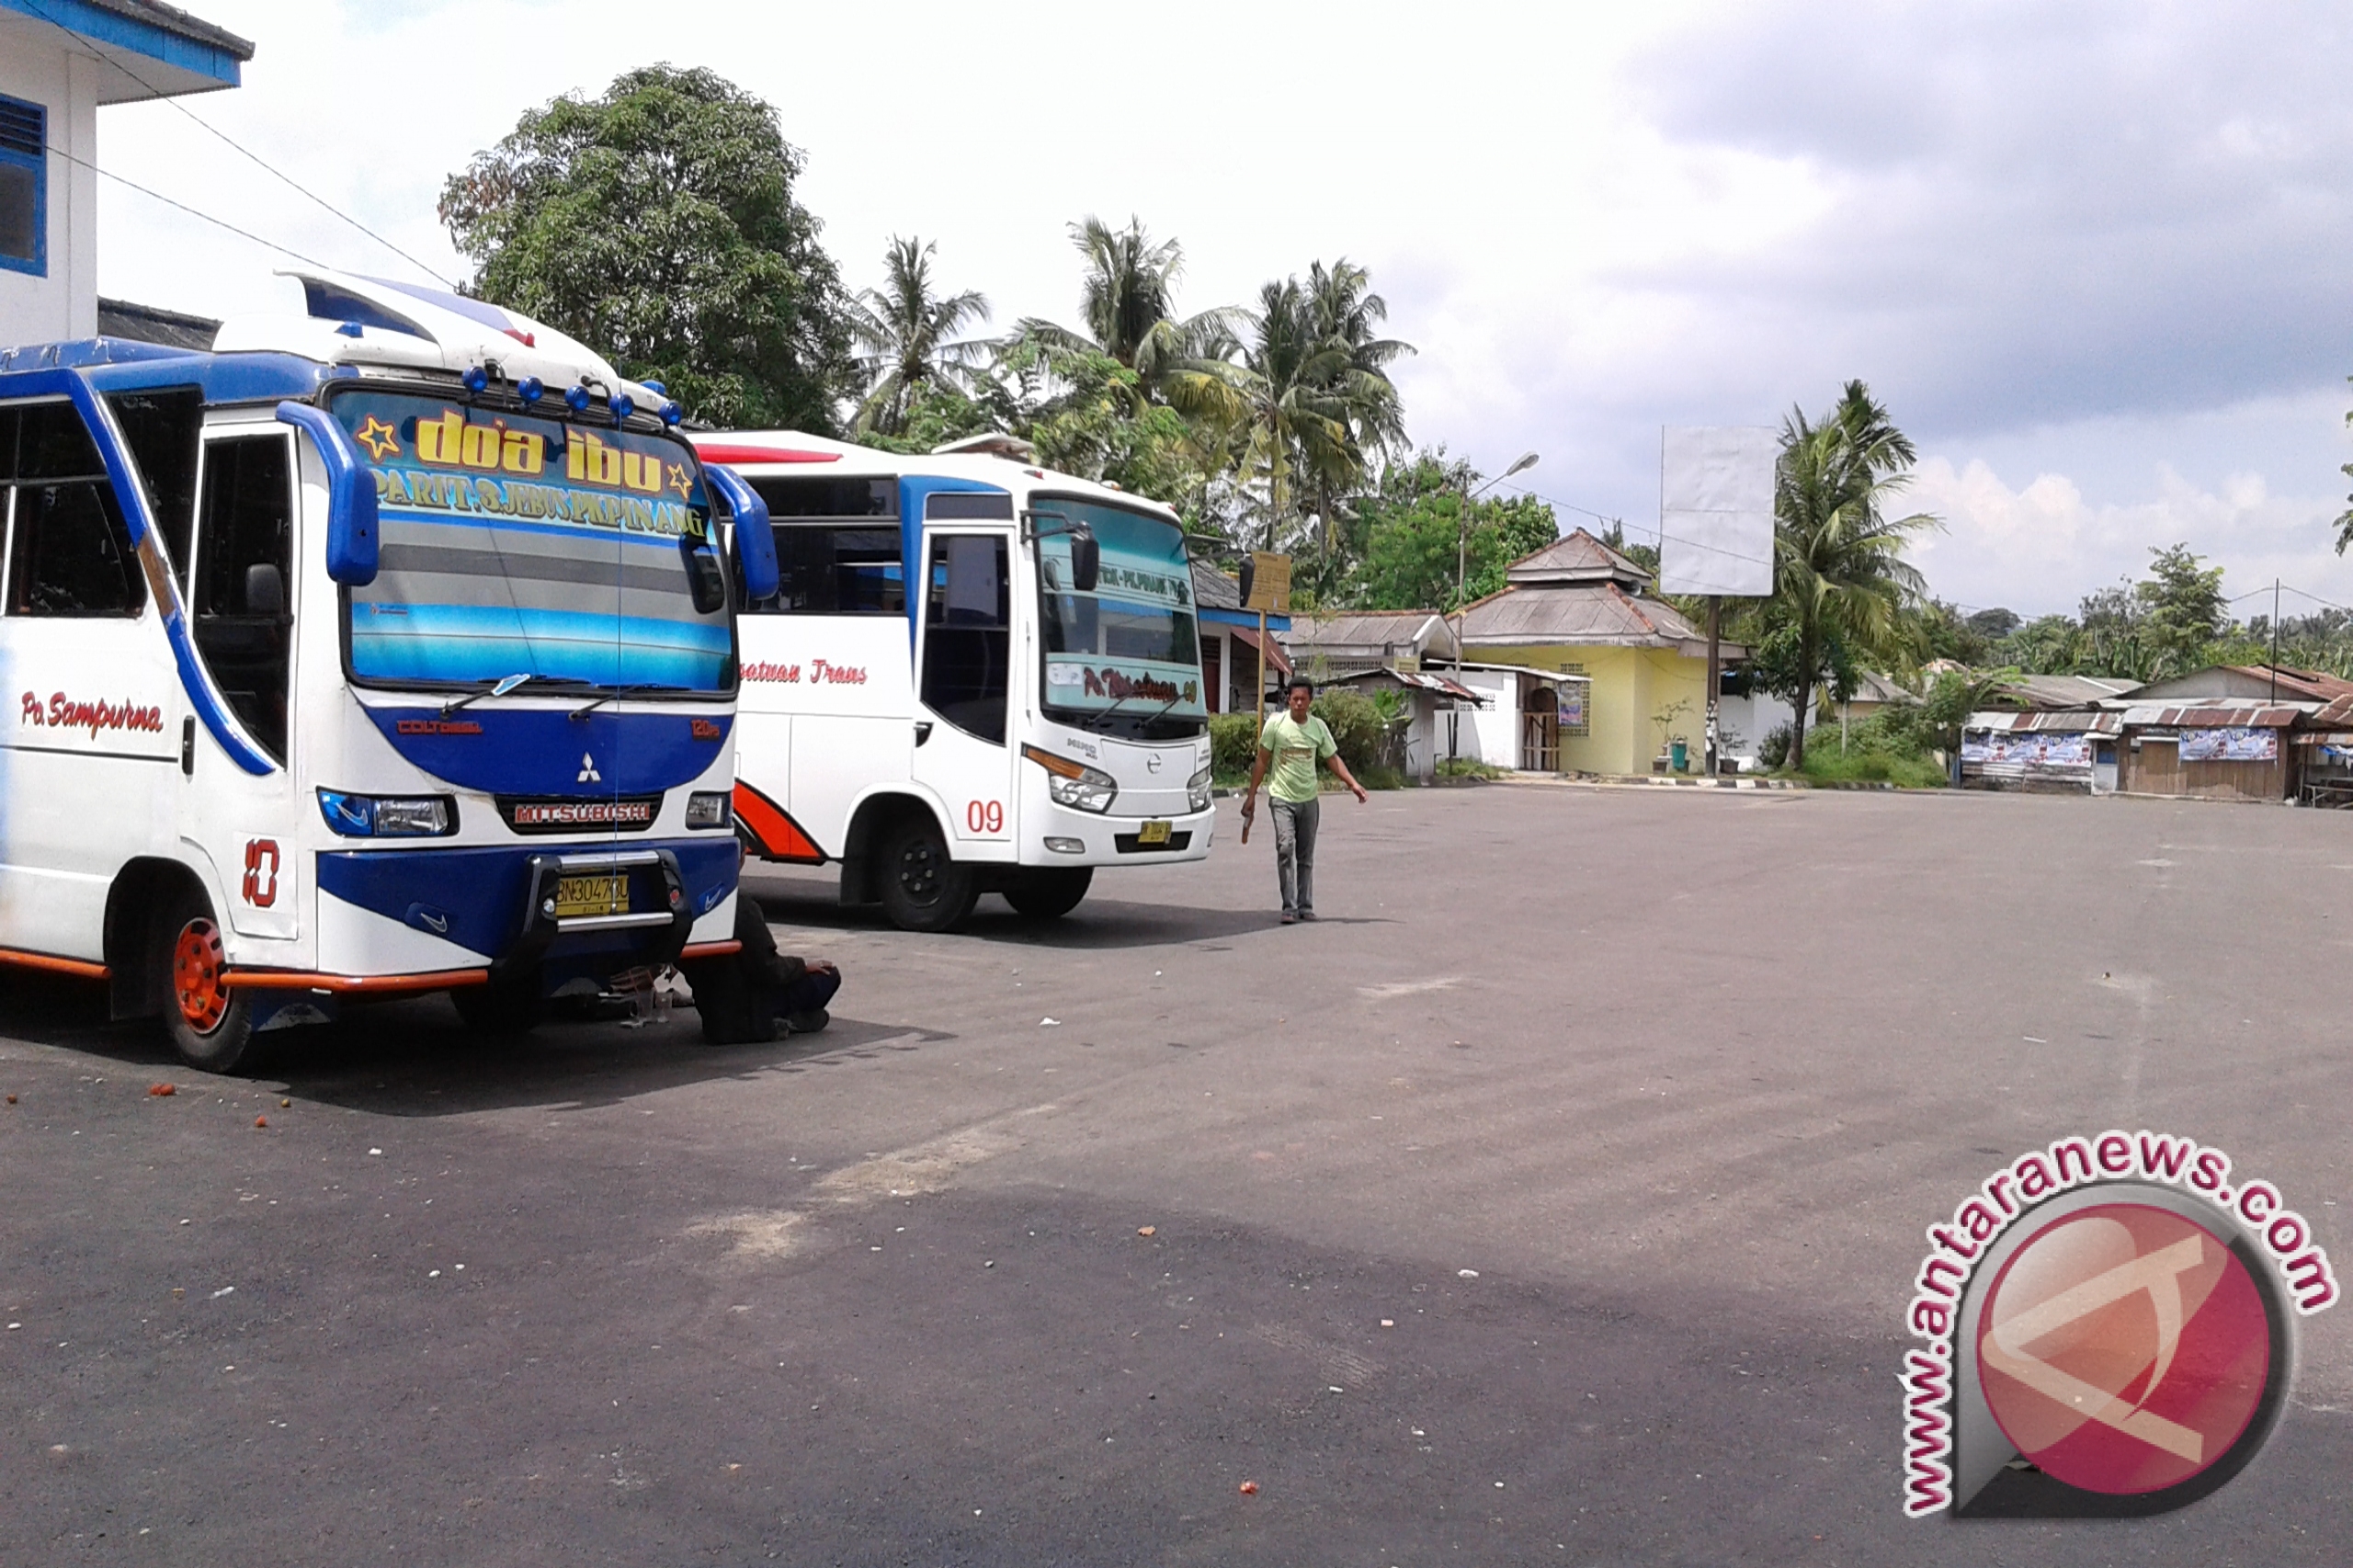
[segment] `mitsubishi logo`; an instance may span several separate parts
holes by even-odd
[[[581,767],[576,781],[582,783],[601,781],[601,776],[595,765],[593,756],[584,752]]]

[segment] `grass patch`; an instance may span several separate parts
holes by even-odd
[[[1945,769],[1932,760],[1875,752],[1852,751],[1843,754],[1833,747],[1808,751],[1802,770],[1792,775],[1815,783],[1886,782],[1906,789],[1940,789],[1949,784]]]
[[[1483,779],[1497,779],[1506,777],[1506,770],[1473,757],[1439,758],[1436,764],[1436,776],[1442,778],[1452,778]]]

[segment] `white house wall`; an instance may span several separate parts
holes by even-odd
[[[80,165],[51,153],[46,165],[46,276],[0,268],[0,347],[93,336],[97,331],[97,225],[96,175],[88,165],[97,164],[97,60],[57,45],[58,30],[12,14],[0,14],[0,94],[41,106],[47,110],[49,142],[84,161]]]
[[[1486,699],[1488,706],[1461,715],[1459,732],[1461,756],[1475,756],[1489,765],[1514,770],[1520,767],[1519,742],[1520,714],[1518,701],[1519,676],[1510,672],[1463,670],[1454,676]]]

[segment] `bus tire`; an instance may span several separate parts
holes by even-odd
[[[252,997],[225,983],[226,962],[220,929],[203,895],[189,891],[167,903],[153,927],[153,971],[165,977],[166,994],[162,1015],[174,1050],[190,1065],[211,1073],[232,1074],[251,1055],[254,1038]]]
[[[978,897],[978,879],[972,868],[953,861],[943,835],[928,814],[909,814],[885,835],[876,879],[885,915],[900,929],[938,934],[958,929],[968,917]]]
[[[544,1018],[547,1006],[540,994],[539,976],[535,973],[452,989],[447,994],[471,1032],[511,1037],[528,1032]]]
[[[1004,891],[1005,899],[1019,915],[1035,919],[1053,919],[1068,914],[1081,903],[1089,890],[1094,868],[1033,869],[1022,873],[1017,881]]]

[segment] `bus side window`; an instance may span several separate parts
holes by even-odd
[[[287,437],[272,434],[212,441],[206,449],[200,517],[195,549],[191,610],[193,638],[217,686],[252,737],[278,761],[285,760],[291,619],[292,495]]]
[[[145,581],[133,558],[129,532],[95,445],[72,404],[61,402],[25,405],[16,412],[17,439],[0,481],[13,503],[7,609],[15,617],[130,617],[138,615],[145,604]]]
[[[955,727],[995,744],[1005,743],[1010,648],[1007,545],[1004,536],[943,534],[932,540],[922,681],[922,701]]]
[[[754,613],[793,614],[903,614],[904,610],[901,540],[896,528],[847,527],[780,522],[773,528],[780,574],[779,596],[749,606]]]
[[[189,547],[194,514],[202,400],[200,391],[188,387],[112,394],[107,399],[146,488],[150,511],[184,593],[188,587],[191,559]]]

